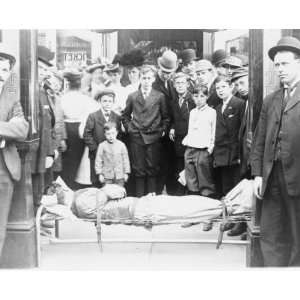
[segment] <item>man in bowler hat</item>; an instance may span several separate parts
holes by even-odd
[[[11,92],[9,82],[13,67],[16,61],[14,57],[6,52],[0,50],[0,132],[0,196],[0,258],[2,251],[6,234],[6,228],[8,220],[15,182],[21,179],[21,161],[15,143],[18,141],[23,141],[27,137],[28,129],[28,124],[24,118],[22,107],[18,99],[15,98],[16,94]]]
[[[262,199],[262,207],[260,224],[261,234],[260,243],[265,266],[300,266],[300,148],[300,47],[300,41],[293,37],[282,37],[277,44],[268,51],[269,58],[274,62],[275,70],[281,82],[282,87],[269,95],[264,99],[253,143],[251,158],[252,175],[255,176],[254,183],[254,191],[257,198]]]

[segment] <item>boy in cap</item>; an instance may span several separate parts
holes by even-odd
[[[107,74],[110,80],[110,84],[107,87],[115,92],[115,96],[114,111],[120,115],[124,109],[126,105],[126,101],[128,94],[125,88],[122,86],[121,81],[122,73],[122,69],[119,63],[114,64],[110,64],[106,66],[104,70]]]
[[[97,149],[99,144],[105,140],[104,125],[109,121],[117,123],[117,130],[120,131],[121,121],[120,116],[113,111],[114,104],[115,98],[115,92],[109,88],[104,90],[100,91],[95,95],[95,99],[100,102],[100,109],[94,112],[89,115],[85,125],[83,136],[85,144],[88,146],[89,150],[90,165],[91,175],[91,181],[94,186],[100,186],[95,171],[95,160]]]
[[[1,138],[0,149],[0,192],[1,196],[0,205],[0,258],[1,256],[6,234],[7,225],[13,194],[15,182],[19,181],[21,177],[21,161],[16,146],[16,141],[23,141],[26,139],[28,131],[28,124],[24,117],[22,107],[18,99],[16,99],[16,93],[12,93],[10,89],[9,82],[13,66],[15,65],[16,59],[4,50],[0,49],[0,103],[1,107],[0,118],[0,134]]]
[[[216,93],[214,81],[216,77],[215,71],[213,66],[209,60],[203,59],[196,62],[196,66],[195,69],[197,77],[197,82],[201,85],[205,85],[208,89],[209,93],[207,101],[208,106],[215,108],[221,103],[221,100]]]
[[[179,72],[174,75],[173,79],[173,83],[176,91],[177,97],[171,103],[172,115],[172,119],[169,133],[169,137],[174,143],[176,158],[175,163],[176,167],[175,172],[177,178],[179,177],[179,173],[184,169],[184,158],[185,146],[181,144],[183,139],[186,135],[188,130],[189,116],[191,111],[195,106],[192,95],[188,90],[188,79],[186,74]],[[185,190],[181,184],[177,183],[176,195],[185,195]]]
[[[156,193],[156,188],[160,166],[161,146],[161,138],[166,134],[170,120],[166,104],[164,95],[151,87],[155,79],[155,70],[153,66],[146,65],[141,68],[141,86],[139,90],[129,95],[126,103],[126,107],[122,116],[124,126],[129,135],[130,144],[132,159],[132,169],[135,177],[136,185],[136,196],[140,197],[148,193]]]

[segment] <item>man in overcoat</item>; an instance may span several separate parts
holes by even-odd
[[[15,181],[21,180],[21,163],[15,142],[25,140],[28,132],[28,124],[24,117],[21,105],[18,99],[16,99],[15,94],[10,91],[9,86],[9,81],[13,67],[16,61],[13,56],[0,50],[0,196],[0,258],[4,243],[6,234],[6,229],[13,193]]]
[[[37,105],[38,125],[39,146],[31,152],[31,169],[32,175],[33,197],[35,209],[39,206],[44,190],[53,180],[51,167],[52,167],[54,160],[58,155],[56,138],[55,135],[55,109],[53,101],[47,91],[49,87],[46,83],[45,79],[47,79],[47,70],[51,65],[50,60],[53,59],[54,55],[48,48],[39,46],[38,48],[39,84],[39,96]]]
[[[300,41],[293,37],[282,37],[277,44],[269,50],[268,55],[274,63],[276,72],[280,79],[282,87],[269,95],[264,99],[258,124],[256,130],[251,156],[252,173],[255,177],[254,184],[254,190],[257,197],[262,200],[262,207],[260,224],[261,232],[260,243],[265,266],[300,266]]]

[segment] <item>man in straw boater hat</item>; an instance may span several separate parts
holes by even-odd
[[[16,94],[11,92],[9,86],[9,80],[16,61],[15,57],[10,54],[5,50],[0,48],[0,119],[0,134],[1,138],[0,147],[0,192],[1,196],[0,207],[0,258],[2,251],[6,234],[6,228],[11,205],[14,187],[14,183],[21,179],[21,162],[16,147],[15,142],[25,140],[28,132],[28,124],[24,117],[21,105],[18,99],[16,99]]]
[[[157,60],[158,70],[155,80],[152,86],[156,90],[160,92],[165,96],[165,100],[167,108],[168,114],[171,115],[171,103],[176,97],[176,92],[171,79],[178,67],[178,61],[176,53],[170,50],[166,50]],[[176,157],[173,142],[169,139],[168,135],[169,127],[167,130],[166,134],[162,139],[161,163],[160,164],[161,169],[158,178],[157,188],[156,193],[161,194],[165,185],[167,193],[172,195],[176,193],[177,182],[176,181],[176,173],[174,163]]]
[[[261,232],[260,243],[265,266],[300,266],[300,148],[300,125],[299,121],[300,111],[300,41],[293,37],[287,36],[280,39],[277,44],[268,51],[269,58],[274,62],[275,70],[281,82],[282,87],[269,95],[264,99],[254,139],[251,156],[252,175],[255,176],[254,183],[254,191],[257,197],[262,200],[261,222],[260,226]]]

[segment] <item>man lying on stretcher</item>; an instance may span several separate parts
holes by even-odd
[[[177,223],[186,224],[196,224],[206,222],[217,218],[222,214],[223,204],[224,203],[229,214],[234,215],[250,214],[253,201],[253,194],[252,181],[248,180],[243,180],[232,190],[226,195],[223,203],[219,201],[211,198],[193,195],[185,196],[170,196],[166,195],[146,196],[140,198],[130,197],[125,197],[126,193],[124,188],[114,185],[107,185],[101,189],[89,188],[80,190],[70,195],[70,192],[60,191],[57,196],[60,205],[47,205],[47,211],[58,215],[62,214],[62,206],[64,206],[64,215],[68,206],[77,218],[92,219],[99,219],[103,222],[108,223],[113,221],[126,224],[143,225],[153,225]]]

